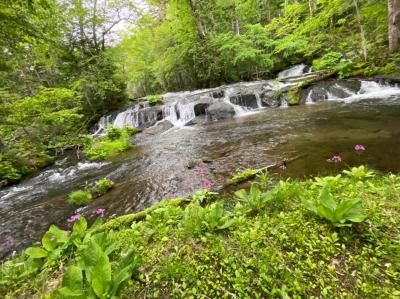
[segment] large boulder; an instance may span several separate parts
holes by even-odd
[[[212,120],[219,120],[233,117],[235,115],[235,111],[233,106],[227,103],[221,102],[217,102],[210,105],[207,109],[208,115],[211,121]]]
[[[281,102],[279,92],[273,91],[271,91],[273,90],[264,92],[260,95],[261,97],[262,105],[265,107],[279,107]]]
[[[230,97],[230,102],[236,105],[249,108],[258,108],[257,98],[255,94],[238,94],[238,95]]]

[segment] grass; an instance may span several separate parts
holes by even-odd
[[[198,197],[165,201],[137,214],[127,215],[111,220],[82,237],[82,244],[75,240],[52,266],[41,266],[33,273],[19,279],[3,269],[0,278],[0,298],[61,298],[58,292],[64,271],[72,265],[80,265],[80,253],[85,241],[104,233],[115,247],[107,256],[112,265],[118,265],[129,248],[140,258],[140,265],[118,294],[122,298],[353,298],[398,298],[400,281],[400,175],[360,175],[360,169],[334,176],[299,181],[287,180],[270,187],[264,181],[257,184],[243,202],[234,195],[217,195],[212,202]],[[336,227],[334,222],[308,210],[303,200],[318,201],[328,187],[331,200],[339,204],[350,199],[359,199],[364,219],[359,223],[346,220],[346,226]],[[268,197],[263,205],[254,205],[253,199]],[[21,263],[26,254],[9,261],[11,265]],[[84,292],[90,289],[90,284],[85,279]]]

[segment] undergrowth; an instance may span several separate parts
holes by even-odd
[[[88,230],[84,218],[76,220],[71,234],[52,227],[43,239],[41,247],[27,249],[24,253],[3,264],[0,279],[0,297],[8,298],[230,298],[398,298],[400,281],[399,237],[400,233],[400,175],[381,176],[363,168],[355,168],[337,175],[298,181],[289,179],[270,186],[267,175],[260,174],[249,190],[241,190],[232,195],[201,192],[189,199],[165,201],[137,215],[126,215],[104,224],[98,222]]]

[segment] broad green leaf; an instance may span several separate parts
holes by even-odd
[[[67,287],[63,287],[59,289],[56,291],[64,297],[62,298],[68,298],[66,299],[72,298],[81,299],[85,299],[87,298],[82,290],[74,290]]]
[[[45,250],[41,248],[35,247],[29,247],[31,248],[27,248],[25,252],[26,254],[35,259],[38,258],[43,258],[48,256],[48,252]]]
[[[70,266],[64,275],[62,282],[62,286],[70,289],[71,290],[76,291],[74,292],[81,291],[82,293],[83,285],[83,279],[82,270],[80,267],[74,266]]]
[[[302,198],[302,202],[305,207],[309,210],[315,213],[317,213],[317,207],[315,203],[315,202],[312,201],[305,198]]]
[[[91,285],[96,295],[100,298],[106,298],[106,295],[111,286],[111,265],[107,256],[103,251],[100,255],[95,266],[92,272],[92,278]]]
[[[248,195],[246,191],[243,189],[237,191],[233,194],[240,199],[245,200],[249,199],[248,198]]]
[[[329,192],[329,188],[326,186],[325,186],[322,191],[320,195],[320,201],[323,206],[327,208],[332,212],[334,212],[337,206],[337,204],[335,200],[334,200]]]
[[[79,220],[74,223],[73,228],[73,234],[78,236],[82,236],[85,231],[87,228],[87,222],[85,218],[83,217],[82,216]]]

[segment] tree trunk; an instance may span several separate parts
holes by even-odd
[[[388,0],[388,8],[389,28],[389,32],[388,36],[389,42],[389,52],[392,53],[398,52],[400,49],[400,0]]]
[[[366,41],[364,28],[361,21],[361,17],[359,8],[357,2],[357,0],[353,0],[353,2],[356,12],[356,16],[358,24],[360,30],[361,40],[361,45],[364,58],[364,61],[366,61],[368,57],[367,48],[367,43]]]

